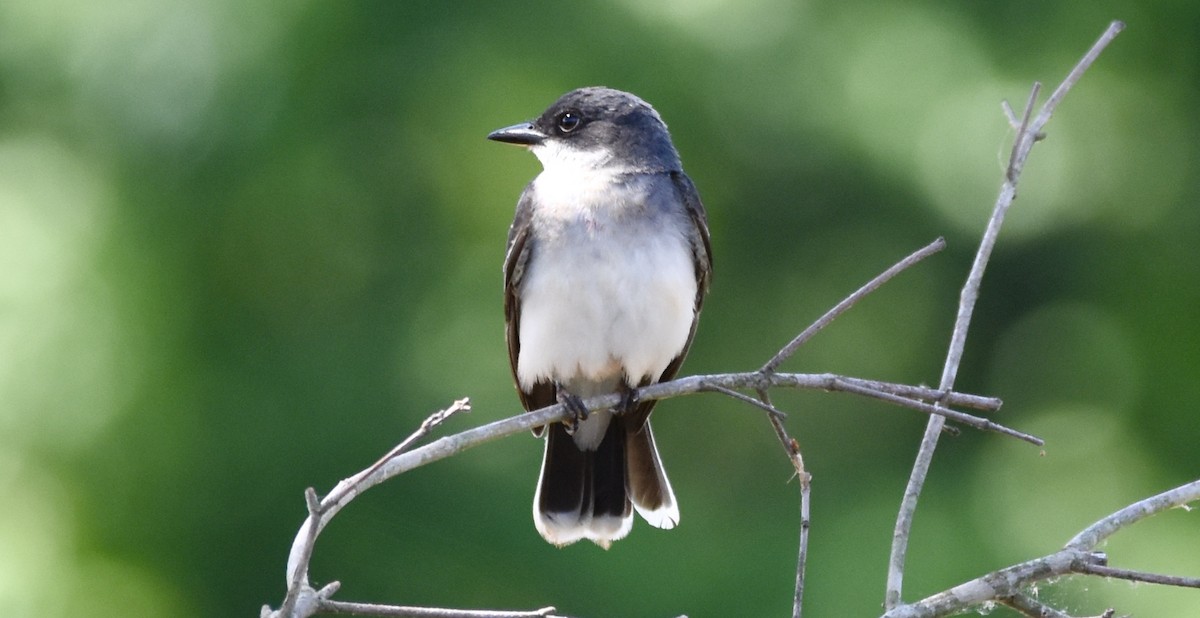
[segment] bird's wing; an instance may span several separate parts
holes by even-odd
[[[506,327],[506,338],[512,375],[523,407],[527,410],[535,410],[556,403],[555,386],[549,382],[539,382],[528,391],[522,390],[517,373],[520,344],[519,333],[521,300],[519,294],[520,285],[534,244],[531,240],[530,227],[532,215],[531,192],[528,187],[519,199],[514,219],[509,229],[504,268],[504,307]],[[541,435],[543,427],[534,429],[535,435]]]

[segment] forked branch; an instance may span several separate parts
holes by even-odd
[[[553,607],[527,612],[495,612],[491,610],[453,610],[336,602],[330,598],[339,588],[336,582],[316,591],[309,583],[308,568],[317,537],[330,520],[349,502],[369,488],[412,469],[451,456],[487,442],[566,419],[571,413],[561,403],[485,425],[412,448],[442,421],[455,413],[469,411],[469,403],[465,398],[425,420],[420,429],[371,466],[339,483],[330,493],[320,500],[311,489],[306,493],[309,515],[295,537],[287,565],[288,592],[279,610],[263,607],[262,618],[304,618],[320,613],[345,613],[382,616],[460,616],[467,618],[514,616],[552,616]],[[779,373],[773,369],[809,337],[871,291],[900,272],[941,249],[944,243],[939,239],[898,263],[844,300],[774,356],[761,371],[694,376],[643,387],[636,392],[639,399],[662,399],[705,392],[717,392],[748,403],[749,398],[737,390],[753,390],[761,396],[753,405],[766,408],[801,479],[801,553],[797,581],[797,609],[803,585],[803,561],[807,538],[808,482],[796,442],[787,435],[780,421],[782,413],[773,408],[765,394],[772,388],[797,388],[849,393],[874,398],[928,414],[946,415],[954,421],[983,430],[996,432],[1040,445],[1040,438],[1003,426],[990,420],[946,407],[957,406],[986,411],[997,411],[1002,403],[998,399],[930,388],[828,374]],[[583,400],[589,410],[608,409],[620,404],[623,396],[612,394]]]
[[[1124,27],[1122,22],[1114,21],[1055,90],[1037,114],[1032,116],[1041,84],[1035,83],[1019,123],[1004,180],[969,274],[961,291],[959,307],[939,386],[944,391],[952,391],[962,358],[967,334],[985,270],[1007,212],[1014,200],[1021,172],[1034,144],[1044,136],[1042,130],[1065,95]],[[884,606],[889,609],[900,604],[905,563],[912,523],[917,503],[945,422],[945,416],[933,415],[929,420],[897,515],[889,564]],[[1016,119],[1006,105],[1010,122]]]
[[[955,615],[990,602],[999,602],[1016,607],[1040,607],[1040,603],[1031,604],[1026,589],[1041,581],[1070,574],[1096,575],[1104,577],[1177,586],[1200,587],[1200,580],[1195,578],[1159,575],[1109,567],[1107,554],[1095,551],[1096,545],[1113,534],[1146,518],[1200,500],[1200,479],[1183,485],[1123,508],[1092,524],[1069,541],[1064,548],[1052,554],[990,573],[914,603],[895,607],[885,613],[882,618],[927,618]],[[1049,616],[1066,615],[1059,612],[1044,614]]]

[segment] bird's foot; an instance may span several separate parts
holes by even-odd
[[[615,409],[618,414],[623,415],[630,413],[639,405],[641,401],[637,393],[637,389],[633,387],[623,384],[621,388],[621,393],[622,397],[621,401]]]
[[[580,423],[587,420],[589,413],[581,398],[571,393],[560,387],[557,391],[556,397],[559,403],[565,406],[571,415],[563,422],[568,435],[573,435],[578,428]]]

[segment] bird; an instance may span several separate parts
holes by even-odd
[[[605,549],[631,532],[634,509],[652,526],[669,530],[680,522],[676,497],[662,464],[649,420],[656,401],[637,399],[635,389],[675,377],[692,343],[712,273],[711,245],[706,213],[694,184],[684,171],[665,122],[650,104],[630,93],[605,87],[585,87],[565,93],[534,120],[491,131],[487,139],[528,148],[539,160],[543,169],[521,193],[509,231],[503,268],[506,338],[512,375],[523,407],[530,411],[561,402],[572,412],[572,418],[533,429],[546,440],[533,506],[535,528],[546,541],[560,547],[586,539]],[[619,406],[587,413],[581,399],[611,393],[623,395]]]

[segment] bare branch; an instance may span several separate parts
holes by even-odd
[[[378,460],[374,464],[350,479],[348,483],[336,489],[325,498],[324,502],[335,502],[345,493],[351,490],[364,478],[369,476],[389,461],[408,449],[415,443],[426,436],[435,428],[443,422],[459,412],[467,412],[471,410],[469,398],[463,398],[455,401],[447,408],[433,413],[425,419],[416,431]]]
[[[929,618],[954,615],[986,602],[997,601],[1010,605],[1021,602],[1025,587],[1045,579],[1071,574],[1094,575],[1169,585],[1200,587],[1199,579],[1154,574],[1109,567],[1107,554],[1093,551],[1095,545],[1117,531],[1153,515],[1200,500],[1200,479],[1125,507],[1090,525],[1071,540],[1062,550],[1046,556],[993,572],[909,605],[896,605],[884,614],[884,618]]]
[[[368,468],[339,483],[325,498],[315,505],[310,501],[310,514],[297,533],[288,561],[289,591],[280,612],[262,614],[282,618],[314,615],[312,610],[325,605],[308,585],[307,570],[313,547],[320,532],[343,507],[364,491],[397,475],[491,441],[565,419],[570,413],[560,403],[437,439],[418,448],[406,450],[453,410],[467,410],[470,404],[464,399],[456,402],[448,409],[432,415],[419,430]],[[719,374],[687,377],[638,389],[639,399],[663,399],[708,391],[732,391],[738,389],[801,388],[862,394],[930,413],[954,415],[955,420],[993,431],[1021,436],[1019,432],[968,414],[934,407],[924,400],[963,401],[986,407],[995,400],[978,396],[944,392],[933,389],[842,377],[834,374],[799,374],[746,372],[738,374]],[[776,414],[769,414],[805,488],[809,482],[795,441],[788,436]],[[623,395],[611,394],[583,400],[589,410],[612,408],[620,403]],[[807,539],[807,518],[802,512],[802,532]]]
[[[953,615],[987,602],[1022,595],[1024,587],[1036,582],[1073,573],[1077,562],[1103,563],[1103,555],[1071,549],[1065,549],[1053,554],[996,571],[959,585],[910,605],[898,605],[885,613],[883,618],[929,618]]]
[[[1049,121],[1050,117],[1069,91],[1082,77],[1085,72],[1092,66],[1099,56],[1125,27],[1124,21],[1112,21],[1106,30],[1054,91],[1044,105],[1036,120],[1031,125],[1032,131],[1036,133]]]
[[[1001,101],[1001,107],[1012,129],[1019,130],[1021,126],[1021,121],[1017,119],[1013,110],[1009,102],[1006,99]]]
[[[1016,136],[1005,177],[967,279],[961,291],[959,307],[939,386],[944,390],[952,390],[962,358],[966,339],[982,279],[1007,211],[1015,199],[1020,174],[1033,146],[1041,137],[1041,131],[1062,99],[1124,26],[1122,22],[1112,22],[1106,31],[1075,66],[1042,107],[1036,118],[1031,119],[1040,85],[1035,83],[1024,111],[1020,127]],[[903,578],[908,543],[915,509],[946,418],[936,414],[929,420],[898,511],[889,563],[884,605],[889,609],[897,606],[901,601]]]

